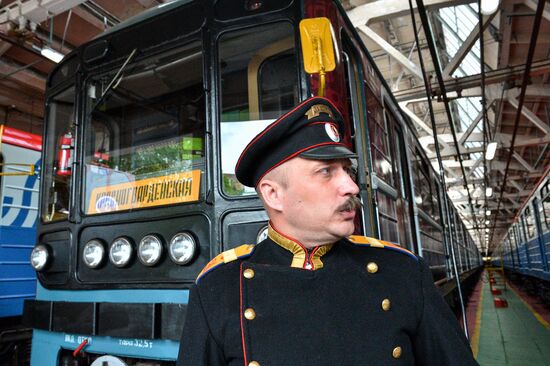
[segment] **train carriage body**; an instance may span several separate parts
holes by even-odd
[[[550,300],[550,178],[548,169],[534,189],[524,206],[519,212],[513,224],[495,252],[494,264],[501,266],[515,279],[521,280],[529,291],[540,296],[546,300]]]
[[[29,261],[30,254],[35,244],[36,238],[36,227],[38,216],[38,195],[39,187],[38,170],[40,163],[42,141],[40,136],[2,125],[0,127],[0,196],[0,359],[10,359],[18,353],[21,360],[25,357],[22,345],[30,339],[30,330],[22,326],[21,319],[25,299],[34,299],[36,290],[36,274]]]

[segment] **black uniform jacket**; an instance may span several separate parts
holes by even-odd
[[[220,254],[203,272],[191,290],[186,319],[179,352],[178,365],[192,366],[205,365],[272,366],[327,365],[477,365],[456,319],[434,285],[430,270],[424,262],[413,254],[388,243],[365,237],[352,237],[308,251],[299,244],[269,228],[269,238],[255,246],[245,246]]]

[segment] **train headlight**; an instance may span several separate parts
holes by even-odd
[[[260,229],[260,230],[257,235],[256,242],[257,244],[264,240],[268,238],[268,227],[267,225]]]
[[[180,265],[184,265],[190,262],[194,256],[196,251],[197,246],[195,240],[190,234],[186,233],[177,233],[171,240],[169,246],[169,253],[170,257],[175,263]]]
[[[103,245],[99,240],[94,239],[87,242],[84,247],[82,257],[85,265],[90,268],[97,268],[103,261],[105,254],[105,249]]]
[[[133,250],[132,249],[132,245],[128,239],[123,237],[115,239],[111,245],[109,252],[109,259],[115,266],[120,268],[126,266],[130,261],[132,257]]]
[[[159,262],[161,258],[163,250],[162,244],[160,239],[155,235],[147,235],[140,241],[138,249],[138,258],[144,265],[149,266],[153,266]]]
[[[31,253],[30,260],[32,266],[36,271],[40,271],[45,268],[48,262],[49,256],[49,252],[46,246],[42,245],[36,245],[38,246],[34,247]]]

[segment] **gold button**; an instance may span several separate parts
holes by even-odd
[[[402,353],[402,348],[399,346],[398,346],[393,349],[392,354],[393,358],[397,359],[401,357]]]
[[[256,361],[252,361],[247,365],[250,366],[260,366],[260,364]]]
[[[385,312],[386,311],[390,310],[391,306],[391,303],[389,299],[384,299],[382,302],[382,308]]]
[[[255,273],[253,269],[247,268],[249,269],[244,270],[243,276],[247,279],[252,279],[255,275]]]
[[[245,318],[249,320],[251,320],[255,319],[256,315],[255,310],[251,308],[247,308],[244,313]]]
[[[369,262],[367,265],[367,271],[370,273],[376,273],[378,270],[378,265],[374,262]]]

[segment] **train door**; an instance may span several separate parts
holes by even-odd
[[[516,257],[517,268],[521,268],[523,260],[522,262],[521,256],[519,250],[519,245],[517,235],[517,224],[514,224],[511,229],[509,233],[511,244],[511,246],[513,249],[514,254]]]
[[[546,270],[550,272],[550,182],[549,180],[541,190],[541,199],[539,207],[539,213],[541,229],[541,238],[543,245],[543,250],[545,255],[546,261]]]
[[[390,187],[384,187],[383,184],[377,197],[379,207],[384,205],[388,208],[391,208],[391,214],[385,213],[385,221],[394,228],[387,230],[386,235],[390,233],[393,242],[397,243],[406,248],[413,249],[413,240],[412,238],[413,226],[410,218],[412,210],[410,195],[408,164],[406,158],[406,154],[403,129],[393,111],[393,107],[384,100],[384,116],[386,131],[387,144],[390,157],[390,164],[387,168],[390,170],[386,176],[391,178],[389,179]]]
[[[362,234],[369,236],[374,236],[375,231],[373,206],[369,203],[372,202],[372,192],[369,180],[370,163],[369,154],[369,146],[365,110],[363,82],[365,76],[357,51],[353,46],[351,41],[346,33],[342,32],[342,39],[343,57],[346,70],[345,76],[348,93],[348,105],[350,109],[349,114],[352,117],[350,123],[355,150],[358,154],[357,169],[357,183],[360,188],[359,195],[363,203],[366,203],[363,208],[359,223],[362,229]]]
[[[533,201],[533,214],[535,218],[537,243],[538,244],[541,257],[541,269],[544,271],[548,271],[548,259],[545,248],[544,233],[543,228],[544,222],[543,224],[544,216],[542,210],[542,202],[537,195]]]
[[[531,260],[529,251],[528,240],[527,230],[526,226],[526,222],[525,213],[523,213],[520,218],[519,225],[520,241],[519,239],[518,243],[521,243],[522,249],[524,253],[526,260],[527,268],[531,268]]]

